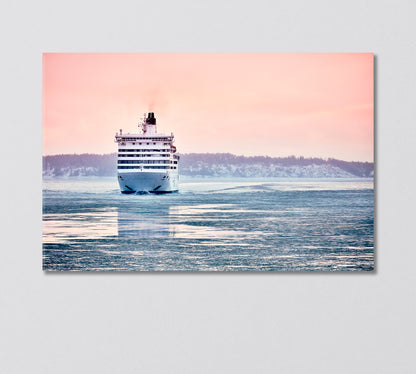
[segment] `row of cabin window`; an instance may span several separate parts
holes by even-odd
[[[168,154],[118,154],[118,157],[170,157],[170,155]]]
[[[119,152],[150,152],[148,151],[157,152],[170,152],[170,150],[168,149],[119,149]]]
[[[145,145],[150,145],[149,141],[148,143],[144,143],[140,142],[138,143],[137,143],[138,145],[147,144]],[[163,143],[163,145],[168,145],[171,143]],[[151,143],[154,145],[156,145],[156,142]],[[131,144],[135,145],[137,144],[134,142]],[[126,141],[127,141],[127,139],[123,139]],[[160,142],[159,144],[161,144]],[[122,143],[121,145],[123,145]]]
[[[169,160],[120,160],[119,159],[118,164],[168,164],[169,162]]]
[[[121,141],[136,141],[141,140],[150,141],[154,142],[155,140],[156,142],[167,141],[172,140],[168,138],[120,138]]]
[[[177,169],[177,167],[175,166],[144,166],[141,168],[146,169]],[[118,166],[118,169],[136,169],[139,167],[137,166]]]

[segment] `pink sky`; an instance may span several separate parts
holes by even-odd
[[[373,53],[322,53],[312,54],[254,53],[184,53],[92,54],[48,53],[43,55],[43,154],[82,153],[109,153],[117,151],[113,141],[115,133],[121,128],[126,132],[138,132],[137,124],[144,112],[154,111],[157,118],[159,132],[174,133],[179,153],[204,152],[234,153],[240,155],[297,156],[331,158],[359,161],[373,161]]]

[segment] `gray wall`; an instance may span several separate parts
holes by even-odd
[[[415,373],[411,356],[415,349],[415,253],[413,221],[415,170],[413,159],[416,136],[415,117],[415,1],[250,1],[101,1],[75,0],[63,3],[51,1],[2,1],[0,8],[2,133],[1,160],[2,179],[1,190],[2,247],[0,261],[0,373],[254,373]],[[44,274],[41,270],[41,125],[42,117],[41,52],[120,52],[133,51],[198,52],[374,52],[376,56],[376,163],[377,179],[376,242],[377,272],[369,274]]]

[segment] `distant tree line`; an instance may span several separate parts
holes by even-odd
[[[311,158],[290,156],[286,157],[250,156],[239,156],[228,153],[191,153],[180,155],[179,172],[183,175],[215,175],[215,170],[222,168],[231,168],[241,170],[249,168],[251,171],[256,168],[260,169],[264,168],[269,170],[279,168],[309,167],[315,165],[330,166],[338,168],[354,176],[361,177],[371,177],[373,174],[374,164],[369,162],[352,162],[333,159]],[[52,177],[57,176],[76,176],[80,175],[109,176],[115,175],[117,171],[117,155],[115,153],[101,155],[97,154],[67,154],[48,156],[43,156],[43,175]],[[247,175],[241,172],[242,176]]]
[[[256,156],[239,156],[228,153],[192,153],[182,155],[180,165],[181,169],[188,169],[200,165],[208,169],[214,165],[231,165],[242,166],[255,164],[264,167],[275,165],[285,167],[319,165],[329,165],[337,167],[355,176],[362,177],[367,177],[372,176],[374,167],[373,162],[356,162],[344,161],[331,158],[326,159],[312,157],[308,158],[302,156],[298,157],[294,156],[282,157]]]
[[[181,155],[181,166],[190,166],[198,162],[204,162],[208,164],[225,164],[244,165],[259,164],[265,166],[274,165],[278,164],[284,166],[304,166],[314,164],[318,165],[320,164],[324,164],[328,161],[320,158],[308,158],[291,156],[285,157],[254,156],[239,156],[228,153],[193,153]]]
[[[117,157],[116,153],[106,154],[101,155],[97,154],[63,154],[59,155],[43,156],[43,175],[60,176],[68,175],[72,176],[83,175],[108,176],[115,175],[117,170]]]

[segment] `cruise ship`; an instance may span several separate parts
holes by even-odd
[[[118,143],[117,174],[119,184],[122,193],[126,194],[155,193],[169,193],[178,191],[178,168],[179,156],[175,154],[177,148],[173,145],[174,139],[174,135],[157,134],[156,117],[152,111],[144,115],[144,120],[138,125],[142,132],[138,134],[123,134],[122,129],[115,135],[115,142]]]

